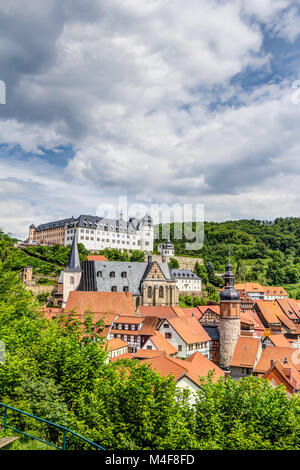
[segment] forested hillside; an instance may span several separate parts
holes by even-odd
[[[210,264],[210,268],[219,273],[223,272],[228,258],[228,249],[230,248],[237,279],[241,281],[258,281],[268,285],[285,285],[292,284],[296,288],[300,278],[300,218],[278,218],[273,222],[254,220],[227,221],[222,223],[204,222],[204,232],[205,236],[203,249],[195,251],[187,251],[185,247],[186,239],[174,240],[174,224],[170,225],[171,240],[175,245],[175,254],[202,257],[206,267]],[[161,233],[162,226],[157,226],[157,231]],[[190,224],[191,228],[195,231],[195,224]],[[155,245],[163,241],[161,236]]]
[[[193,449],[300,449],[299,394],[289,398],[282,386],[274,390],[267,380],[251,377],[238,381],[220,379],[216,384],[209,378],[205,380],[193,407],[188,400],[188,391],[178,390],[172,377],[162,377],[147,365],[132,361],[118,361],[106,364],[105,341],[93,331],[90,313],[86,313],[83,328],[72,316],[67,318],[62,315],[56,320],[46,320],[39,312],[39,307],[31,293],[24,289],[16,271],[9,270],[7,262],[12,241],[8,236],[2,234],[0,256],[0,341],[4,343],[6,349],[5,360],[0,359],[0,402],[7,404],[62,425],[66,426],[108,449],[188,450]],[[45,424],[10,413],[9,424],[27,433],[61,445],[62,437]],[[66,445],[73,450],[83,444],[68,434]],[[23,449],[31,447],[24,436],[12,446]],[[0,421],[3,425],[4,409],[0,407]]]

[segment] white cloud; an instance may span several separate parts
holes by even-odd
[[[74,146],[75,154],[64,171],[34,160],[21,160],[12,168],[9,162],[0,164],[2,191],[6,196],[0,221],[4,226],[10,214],[19,214],[7,225],[20,234],[22,222],[42,221],[58,216],[69,215],[75,206],[82,213],[97,206],[94,201],[99,196],[107,200],[113,195],[127,193],[133,198],[170,203],[191,201],[204,202],[209,218],[268,216],[293,213],[298,209],[298,191],[295,182],[298,176],[297,157],[299,153],[297,121],[299,107],[292,105],[290,84],[262,85],[251,91],[245,91],[238,80],[231,82],[232,78],[248,70],[257,70],[257,74],[272,70],[272,57],[264,48],[262,22],[269,33],[293,42],[299,35],[299,15],[294,2],[287,0],[202,0],[191,0],[186,4],[180,0],[87,0],[84,10],[80,1],[43,1],[28,0],[26,8],[20,12],[20,1],[14,0],[8,4],[0,0],[1,9],[0,18],[0,60],[7,84],[7,105],[0,108],[0,142],[17,143],[26,151],[37,151],[38,146],[51,148],[70,143]],[[28,190],[30,184],[39,185],[40,197]],[[24,184],[24,199],[17,195]],[[288,187],[280,182],[285,178],[289,183]]]

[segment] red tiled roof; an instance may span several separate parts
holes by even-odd
[[[195,308],[182,308],[182,310],[183,312],[186,317],[192,317],[194,316],[198,321],[203,315],[203,314],[199,309],[198,307],[193,307]]]
[[[145,317],[140,332],[141,335],[150,336],[151,336],[155,333],[155,329],[157,325],[159,322],[159,318],[155,317]]]
[[[88,261],[108,261],[106,257],[102,255],[89,255],[87,258]]]
[[[185,360],[163,356],[160,356],[155,358],[142,361],[148,363],[157,370],[164,376],[173,375],[177,381],[185,376],[187,377],[198,385],[200,385],[199,376],[207,376],[208,372],[215,369],[215,373],[214,382],[220,377],[224,377],[223,371],[217,366],[198,352],[195,352],[194,354]]]
[[[112,351],[128,347],[128,345],[126,342],[119,338],[115,338],[107,341],[106,346],[107,344],[107,351]]]
[[[154,317],[165,319],[168,318],[177,317],[176,313],[175,312],[172,308],[171,306],[139,306],[139,310],[142,316],[145,317],[149,316]]]
[[[280,315],[282,312],[277,302],[275,301],[262,300],[258,300],[255,305],[259,310],[264,320],[266,326],[269,324],[280,324],[280,322],[278,318],[278,314]]]
[[[288,362],[294,366],[299,373],[300,369],[300,350],[290,347],[291,348],[283,347],[277,347],[269,346],[262,350],[263,351],[260,358],[255,368],[255,372],[257,372],[260,374],[265,374],[268,369],[269,369],[271,364],[271,360],[275,361],[279,361],[284,364],[286,358]]]
[[[200,343],[212,340],[208,335],[205,330],[195,317],[188,317],[184,318],[172,318],[166,319],[183,340],[188,344]]]
[[[219,317],[220,315],[220,306],[218,305],[208,305],[206,306],[199,306],[197,307],[202,314],[202,316],[208,311],[206,310],[210,310],[217,314]]]
[[[300,309],[297,303],[294,299],[277,299],[276,301],[280,306],[285,315],[292,320],[298,320],[300,317]]]
[[[110,362],[113,362],[118,360],[127,359],[134,359],[133,355],[130,353],[125,353],[125,354],[117,356],[113,358],[110,358]]]
[[[248,337],[242,337],[241,335],[238,339],[230,365],[233,367],[244,367],[253,368],[254,366],[260,344],[260,338]]]
[[[269,335],[268,337],[272,342],[275,347],[291,347],[289,340],[282,334],[279,334],[275,335]]]
[[[264,289],[264,293],[265,295],[274,296],[286,296],[288,295],[284,288],[279,286],[280,287],[268,286],[264,286],[263,289]]]
[[[89,311],[93,313],[110,313],[131,316],[136,316],[133,298],[131,293],[107,292],[88,292],[74,291],[69,294],[65,310],[65,312],[69,312],[73,310],[80,314]]]
[[[140,349],[139,351],[134,354],[133,353],[134,358],[138,359],[153,358],[158,357],[164,355],[164,352],[159,350],[152,350],[144,349]]]
[[[170,355],[174,354],[178,352],[176,348],[158,331],[155,331],[154,334],[150,338],[155,347],[160,351],[164,351],[168,354]]]

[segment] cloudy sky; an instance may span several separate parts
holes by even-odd
[[[0,78],[6,85],[6,104],[0,104],[0,227],[20,237],[26,236],[28,225],[85,213],[96,214],[101,205],[126,195],[130,203],[162,204],[205,204],[205,220],[222,220],[246,218],[272,219],[279,216],[299,216],[300,124],[300,81],[300,0],[84,0],[0,0]]]

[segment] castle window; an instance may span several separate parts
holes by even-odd
[[[117,286],[113,286],[111,289],[112,292],[117,292]]]
[[[102,271],[98,271],[97,273],[97,277],[102,277]]]
[[[123,289],[124,292],[128,292],[129,290],[128,286],[124,286]]]
[[[152,288],[150,285],[148,288],[148,298],[151,298],[152,296]]]
[[[122,278],[127,278],[127,272],[122,272],[121,275]]]
[[[163,286],[160,286],[159,289],[159,297],[162,298],[164,297],[164,290]]]
[[[111,271],[113,272],[110,272],[110,276],[111,278],[115,278],[115,272]]]
[[[72,284],[73,286],[74,282],[74,278],[72,275],[70,278],[70,284]]]

